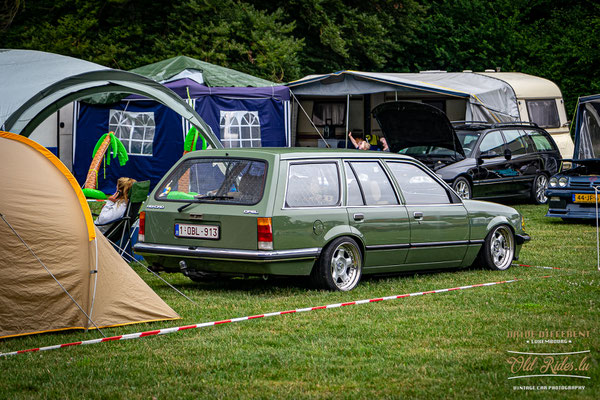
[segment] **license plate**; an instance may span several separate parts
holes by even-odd
[[[205,239],[212,239],[214,240],[219,239],[220,234],[219,226],[213,225],[203,225],[181,224],[175,224],[174,228],[176,237],[194,238]]]
[[[596,198],[595,194],[584,194],[578,193],[580,194],[573,194],[573,202],[576,203],[594,203],[596,202]],[[600,196],[598,198],[600,201]]]

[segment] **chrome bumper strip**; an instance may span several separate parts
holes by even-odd
[[[190,246],[186,246],[164,245],[148,243],[137,243],[133,249],[136,253],[175,256],[195,257],[199,258],[222,259],[256,260],[263,261],[292,259],[311,258],[317,258],[320,254],[321,248],[310,248],[286,250],[269,251],[249,250],[227,249]]]

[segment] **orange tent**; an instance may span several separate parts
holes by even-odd
[[[89,208],[77,181],[61,162],[45,148],[22,136],[0,131],[0,338],[68,329],[89,329],[180,318],[122,259],[94,226]]]

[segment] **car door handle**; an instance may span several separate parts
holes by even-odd
[[[415,212],[413,213],[414,219],[418,220],[422,220],[424,215],[423,212]]]
[[[355,213],[353,216],[354,220],[357,221],[363,221],[364,219],[364,214],[359,213]]]

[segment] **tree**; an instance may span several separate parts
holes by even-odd
[[[234,0],[176,1],[110,0],[106,1],[78,0],[39,0],[35,2],[27,2],[17,15],[12,27],[0,39],[0,47],[34,49],[72,56],[115,68],[130,69],[177,55],[185,55],[235,69],[268,79],[281,81],[287,79],[288,75],[298,76],[300,69],[299,53],[303,47],[303,41],[290,36],[294,23],[281,23],[281,13],[276,11],[271,13],[257,10],[250,4]]]

